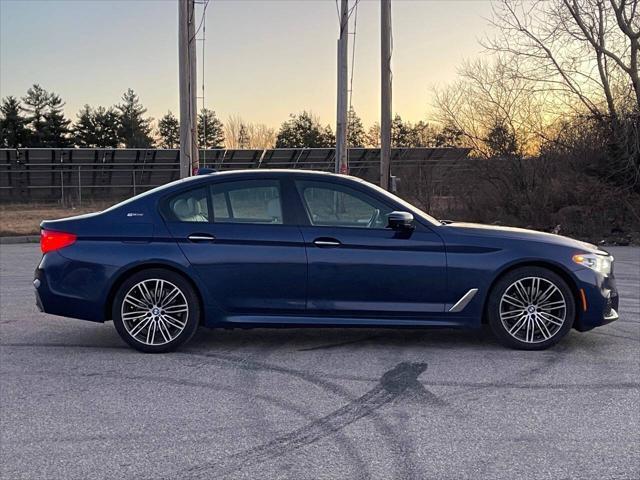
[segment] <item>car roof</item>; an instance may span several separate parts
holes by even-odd
[[[240,170],[234,170],[216,171],[200,175],[196,175],[177,180],[154,188],[124,202],[122,204],[138,199],[161,196],[188,188],[192,188],[208,182],[214,179],[222,179],[227,178],[231,179],[254,178],[265,176],[299,177],[314,178],[321,178],[339,180],[346,182],[350,182],[367,183],[358,177],[321,171],[294,169],[242,169]]]
[[[295,169],[240,169],[234,170],[216,171],[202,175],[202,177],[211,175],[214,176],[224,176],[231,175],[236,176],[271,175],[276,174],[284,176],[291,176],[310,175],[326,177],[343,178],[356,178],[346,175],[323,171]]]
[[[261,177],[299,177],[323,179],[328,179],[366,183],[365,181],[357,177],[323,171],[295,169],[241,169],[235,170],[216,171],[186,178],[181,181],[173,182],[173,186],[183,182],[182,185],[193,182],[198,183],[213,179],[236,178],[243,178],[247,177],[251,179]]]

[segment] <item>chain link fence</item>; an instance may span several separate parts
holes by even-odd
[[[56,202],[64,205],[103,200],[113,201],[132,196],[154,187],[179,179],[179,150],[157,149],[41,149],[0,149],[0,203]],[[286,168],[333,171],[335,163],[335,150],[326,148],[232,150],[220,149],[200,151],[200,166],[220,170],[264,168]],[[415,178],[424,178],[428,171],[428,182],[442,184],[445,177],[453,172],[460,172],[466,168],[468,150],[459,148],[404,148],[392,150],[392,174],[400,178],[399,191],[406,190]],[[379,182],[380,149],[349,149],[350,174],[375,183]]]

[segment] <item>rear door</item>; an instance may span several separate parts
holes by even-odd
[[[322,312],[337,315],[353,315],[391,317],[423,316],[443,312],[447,291],[445,250],[441,237],[417,222],[414,232],[399,232],[386,228],[388,213],[397,208],[365,190],[328,181],[296,180],[297,191],[307,217],[305,224],[301,228],[307,249],[309,268],[307,309],[309,313]]]
[[[307,264],[303,238],[297,226],[293,225],[284,200],[285,192],[279,178],[262,178],[254,180],[231,180],[215,183],[176,195],[166,200],[162,210],[169,229],[207,287],[207,295],[228,314],[269,314],[301,312],[305,310]]]

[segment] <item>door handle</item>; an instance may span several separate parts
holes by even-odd
[[[335,239],[331,238],[318,238],[313,241],[313,243],[317,246],[321,248],[333,248],[341,246],[341,242]]]
[[[189,241],[197,243],[202,242],[211,242],[215,241],[215,237],[211,235],[203,234],[192,234],[187,237]]]

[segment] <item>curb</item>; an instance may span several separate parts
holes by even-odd
[[[14,244],[35,243],[39,243],[40,239],[40,236],[33,235],[29,236],[18,236],[4,237],[0,237],[0,244]]]

